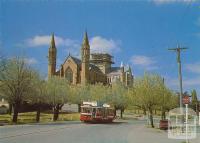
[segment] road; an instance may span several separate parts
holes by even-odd
[[[0,127],[0,143],[181,143],[181,140],[172,140],[167,138],[167,132],[156,129],[147,128],[145,125],[145,121],[136,120],[132,121],[130,120],[128,121],[116,121],[111,124],[87,124],[76,121],[70,121],[59,123],[42,124],[24,125],[4,126]],[[190,141],[190,143],[200,143],[200,136],[198,132],[198,138],[194,140]]]

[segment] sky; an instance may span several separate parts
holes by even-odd
[[[178,68],[176,58],[176,53],[168,50],[168,48],[176,48],[178,43],[182,47],[188,47],[189,49],[181,53],[183,81],[183,90],[189,92],[195,88],[200,96],[200,0],[106,0],[30,0],[0,0],[0,47],[1,53],[6,57],[24,56],[26,62],[35,68],[45,76],[47,76],[47,57],[51,34],[54,32],[57,49],[57,69],[61,65],[69,54],[80,58],[80,49],[83,38],[83,34],[87,30],[90,42],[91,52],[101,52],[113,54],[113,59],[115,63],[113,66],[119,66],[122,61],[125,65],[129,64],[132,68],[133,74],[136,78],[147,72],[159,74],[164,77],[167,85],[174,90],[179,90],[178,79]]]

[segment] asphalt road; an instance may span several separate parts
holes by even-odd
[[[0,143],[181,143],[181,140],[173,140],[167,138],[167,132],[156,129],[147,128],[145,125],[145,121],[132,121],[116,121],[111,124],[87,124],[75,121],[73,122],[68,121],[62,123],[40,124],[26,125],[4,126],[0,127]],[[191,143],[200,143],[200,135],[198,132],[198,138],[189,142]]]

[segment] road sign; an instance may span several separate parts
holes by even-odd
[[[183,100],[182,98],[183,102],[183,104],[189,104],[190,102],[190,97],[188,96],[183,96]]]

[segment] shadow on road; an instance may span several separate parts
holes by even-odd
[[[61,125],[74,124],[82,124],[82,122],[78,121],[65,121],[61,122],[53,122],[43,123],[39,123],[27,124],[30,125],[53,125],[51,126],[55,125],[58,126],[56,125]]]
[[[81,122],[84,124],[101,124],[108,125],[112,125],[125,124],[129,122],[123,121],[116,121],[114,122],[109,123],[103,122]]]

